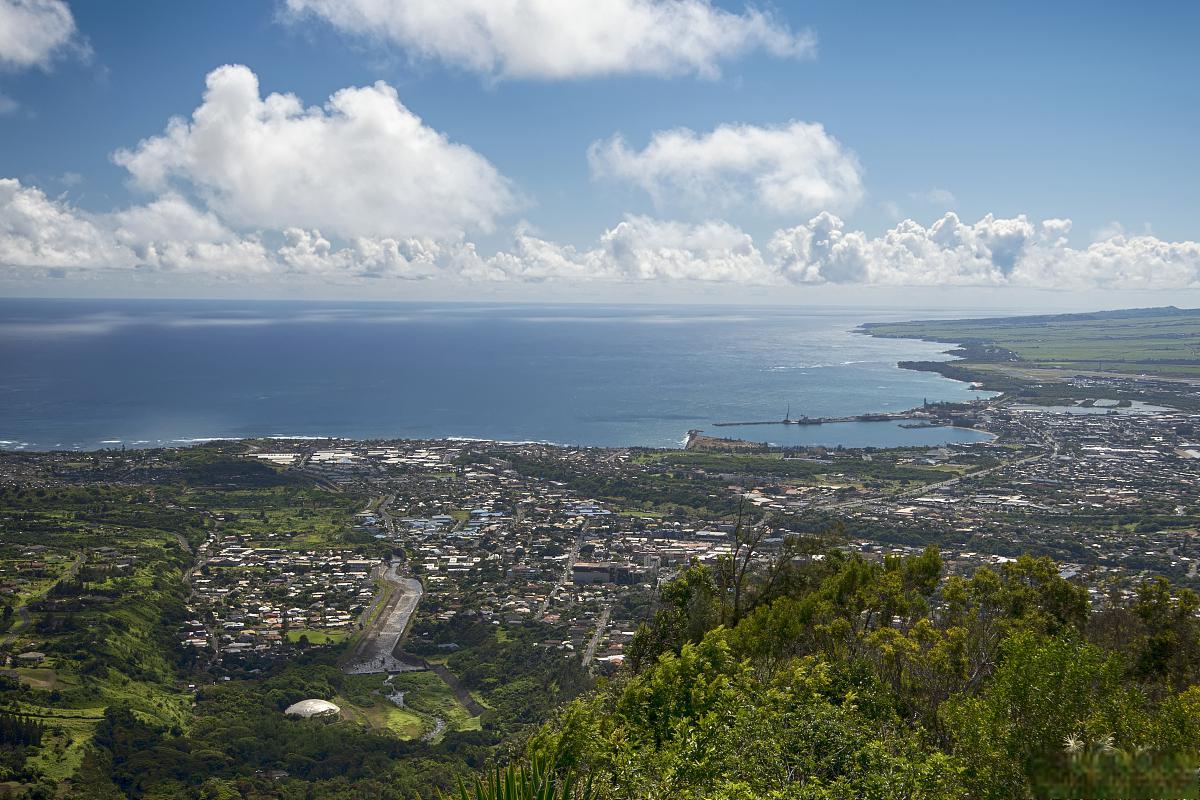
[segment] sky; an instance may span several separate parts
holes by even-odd
[[[11,296],[171,296],[818,302],[904,305],[915,301],[1045,308],[1200,303],[1200,158],[1195,150],[1200,123],[1200,4],[1189,2],[796,2],[768,4],[695,0],[212,0],[202,3],[125,0],[0,0],[0,293]]]

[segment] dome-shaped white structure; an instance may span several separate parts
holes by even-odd
[[[326,700],[316,699],[306,699],[293,704],[286,709],[284,713],[288,716],[298,716],[304,718],[309,718],[327,715],[335,715],[340,713],[340,707]]]

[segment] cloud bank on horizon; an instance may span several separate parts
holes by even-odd
[[[536,203],[483,154],[431,127],[404,105],[396,89],[384,81],[337,90],[321,106],[307,106],[295,93],[262,93],[255,71],[235,63],[209,71],[201,101],[187,117],[170,118],[162,131],[110,154],[143,201],[104,212],[90,211],[17,177],[0,178],[0,275],[10,278],[83,280],[116,274],[195,274],[222,280],[279,281],[298,274],[341,281],[369,278],[471,281],[691,281],[774,286],[834,284],[843,285],[1151,289],[1200,288],[1200,243],[1110,232],[1081,247],[1069,244],[1070,220],[986,215],[971,223],[949,210],[928,225],[904,218],[878,236],[852,229],[843,219],[869,196],[866,172],[856,153],[819,123],[792,119],[765,126],[726,121],[704,132],[682,127],[653,131],[641,149],[619,132],[593,141],[584,158],[595,181],[629,186],[652,199],[656,215],[632,213],[597,223],[597,239],[585,248],[555,242],[515,216]],[[414,58],[432,60],[496,80],[564,81],[619,75],[717,77],[722,63],[758,49],[775,58],[813,58],[816,40],[760,11],[729,12],[702,0],[509,0],[286,0],[286,14],[294,25],[315,17],[353,36],[391,43]],[[9,69],[48,69],[63,52],[86,47],[63,0],[0,0],[0,64]],[[759,240],[721,216],[740,210],[772,220],[775,232]],[[508,230],[509,245],[485,254],[476,243],[479,236]],[[955,203],[950,191],[937,189],[911,195],[944,207]]]

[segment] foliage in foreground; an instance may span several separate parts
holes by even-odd
[[[483,780],[476,777],[472,791],[460,782],[458,800],[593,800],[594,796],[590,786],[578,787],[574,774],[568,769],[559,777],[552,763],[543,755],[537,755],[532,759],[529,767],[512,765],[503,768],[498,767]]]
[[[877,564],[838,552],[793,568],[782,589],[759,595],[741,621],[729,622],[719,571],[695,565],[664,590],[664,606],[629,648],[632,670],[600,691],[572,703],[531,740],[529,752],[592,778],[597,797],[826,800],[860,798],[931,800],[1060,797],[1195,798],[1200,741],[1200,634],[1195,595],[1158,579],[1138,587],[1132,601],[1092,612],[1085,589],[1060,577],[1052,561],[1028,558],[968,577],[943,578],[941,560],[932,548],[920,557]]]

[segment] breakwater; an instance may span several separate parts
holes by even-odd
[[[755,421],[721,422],[711,423],[715,427],[730,427],[760,425],[818,425],[851,422],[886,422],[914,418],[914,413],[910,412],[884,413],[873,413],[850,416],[826,417],[800,417],[796,419],[785,418],[781,420]]]

